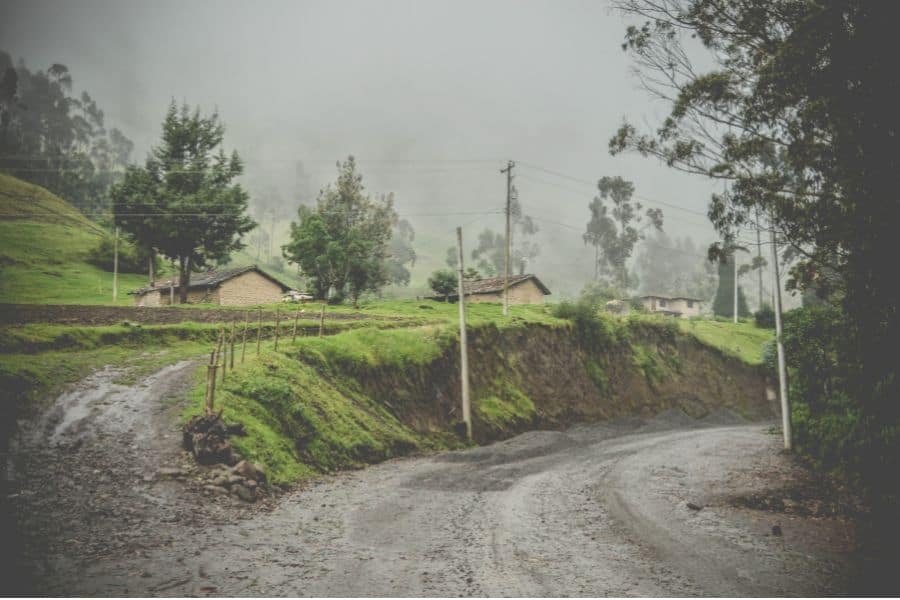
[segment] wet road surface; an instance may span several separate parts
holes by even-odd
[[[842,592],[846,573],[845,557],[803,544],[792,528],[817,527],[816,523],[798,522],[785,526],[783,537],[770,535],[773,516],[731,506],[724,497],[766,484],[764,467],[777,457],[778,440],[758,424],[701,423],[677,413],[574,427],[565,432],[535,431],[489,446],[425,457],[401,459],[309,483],[266,506],[247,506],[229,497],[205,497],[187,483],[146,476],[149,461],[168,463],[179,460],[165,437],[133,441],[115,455],[135,462],[124,490],[104,487],[123,484],[102,467],[103,449],[126,443],[127,425],[111,432],[108,425],[136,412],[176,438],[177,422],[163,402],[190,370],[179,365],[134,387],[145,412],[127,411],[129,393],[100,394],[114,410],[104,411],[85,395],[98,388],[102,373],[65,402],[74,409],[41,428],[54,439],[54,451],[68,450],[75,458],[94,447],[93,461],[75,477],[78,489],[62,488],[58,499],[48,493],[44,504],[22,501],[20,511],[41,510],[52,516],[69,498],[107,494],[107,509],[86,525],[66,522],[26,542],[35,592],[66,595],[519,596],[822,595]],[[122,542],[79,552],[99,535]],[[44,465],[22,466],[25,487]],[[43,542],[49,549],[38,562],[35,551]]]

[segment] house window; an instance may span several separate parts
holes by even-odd
[[[689,308],[693,308],[694,304],[694,301],[692,300],[688,300],[687,303],[687,307]]]
[[[659,302],[659,306],[662,307],[666,307],[666,300],[662,299],[660,299]]]

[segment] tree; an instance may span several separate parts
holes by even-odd
[[[282,247],[283,256],[290,262],[298,265],[303,275],[307,277],[319,297],[339,301],[349,294],[355,305],[364,292],[376,292],[388,282],[389,276],[386,266],[392,229],[398,222],[391,195],[374,200],[366,195],[361,175],[357,170],[355,159],[351,155],[346,161],[337,163],[338,175],[336,182],[320,190],[315,209],[302,205],[298,209],[298,221],[290,223],[290,241]]]
[[[716,267],[698,250],[690,237],[671,239],[664,231],[659,231],[653,236],[648,236],[641,245],[636,262],[637,269],[641,276],[641,288],[644,293],[695,297],[701,299],[711,298],[716,285]]]
[[[95,218],[108,208],[108,188],[121,178],[133,148],[133,143],[116,128],[107,129],[103,111],[86,91],[79,96],[72,94],[73,79],[67,67],[56,62],[45,71],[30,71],[22,61],[14,67],[10,55],[0,50],[0,170],[46,188],[70,202],[87,215]]]
[[[732,318],[734,314],[734,262],[735,258],[732,253],[725,262],[718,262],[718,285],[713,302],[713,313],[717,316]],[[738,286],[738,317],[747,317],[751,314],[747,305],[746,298],[742,287]]]
[[[133,237],[140,247],[158,249],[161,253],[178,263],[180,302],[186,303],[190,273],[196,269],[227,260],[231,252],[244,248],[241,238],[256,225],[247,214],[248,194],[234,181],[243,171],[243,165],[236,151],[227,156],[222,145],[225,130],[216,113],[208,117],[202,116],[198,108],[192,111],[185,103],[180,108],[172,101],[163,120],[161,144],[153,148],[143,167],[132,166],[127,169],[124,180],[112,188],[114,222]]]
[[[449,296],[457,290],[458,283],[457,276],[452,270],[446,269],[442,269],[432,273],[428,280],[428,284],[437,295],[443,296],[445,301],[449,301]]]
[[[388,255],[385,261],[385,266],[388,276],[388,281],[396,285],[408,286],[411,274],[407,266],[413,267],[417,258],[413,245],[415,237],[415,231],[407,219],[400,219],[395,224],[392,230],[392,234],[388,249]],[[392,193],[389,200],[393,201]]]
[[[900,41],[894,30],[893,3],[863,1],[749,0],[741,2],[714,0],[623,0],[618,6],[643,22],[627,29],[624,46],[635,57],[643,84],[654,96],[669,101],[672,111],[653,132],[641,134],[627,122],[609,142],[612,153],[629,150],[660,158],[676,169],[731,182],[732,194],[713,195],[708,215],[722,234],[752,221],[757,210],[768,218],[781,243],[797,251],[805,265],[792,271],[793,285],[802,288],[829,268],[840,275],[841,301],[848,320],[847,342],[841,346],[842,360],[849,367],[848,387],[875,423],[900,419],[900,379],[895,358],[900,352],[900,322],[895,285],[896,232],[900,222],[900,153],[894,151],[898,134],[897,106],[900,101],[900,81],[888,56],[898,55]],[[708,50],[713,69],[699,70],[682,43],[689,36]]]
[[[582,236],[585,243],[595,246],[595,282],[604,276],[610,286],[625,290],[635,287],[628,271],[627,262],[633,251],[635,244],[644,237],[642,231],[633,226],[631,222],[638,223],[642,220],[640,203],[632,202],[634,184],[618,176],[611,177],[603,176],[598,183],[599,196],[595,197],[589,206],[591,217]],[[647,209],[646,215],[653,227],[662,230],[662,211],[658,209]]]
[[[485,273],[490,277],[504,274],[505,262],[505,236],[486,228],[478,235],[478,244],[471,254],[473,260],[476,261],[476,268]]]
[[[458,265],[458,249],[455,245],[447,248],[446,252],[445,261],[448,266],[452,269],[456,269]]]
[[[465,280],[472,281],[481,279],[482,277],[480,273],[476,268],[472,267],[466,268],[463,276]]]

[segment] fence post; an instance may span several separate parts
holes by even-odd
[[[258,357],[260,354],[261,339],[262,317],[262,308],[259,309],[258,318],[257,344],[256,352]]]
[[[276,307],[275,336],[274,345],[274,349],[277,353],[278,347],[279,338],[280,320],[280,307]]]
[[[245,358],[246,346],[248,326],[249,326],[249,315],[250,311],[248,310],[245,315],[245,320],[243,332],[242,337],[242,347],[241,362],[243,365]]]
[[[325,312],[326,304],[324,301],[321,308],[320,317],[319,331],[318,336],[321,337],[324,335],[324,326]]]
[[[233,319],[232,326],[231,336],[230,359],[230,368],[233,372],[234,368],[234,362],[236,330],[236,320]]]
[[[295,313],[295,317],[293,325],[292,336],[292,343],[294,343],[296,338],[297,328],[299,315],[300,311],[299,307],[298,307]]]
[[[227,342],[227,338],[225,332],[225,328],[223,327],[220,332],[219,350],[217,360],[217,365],[220,364],[222,371],[222,382],[225,382],[227,366],[227,351],[228,347]],[[221,363],[218,362],[221,359]]]

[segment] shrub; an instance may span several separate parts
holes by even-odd
[[[827,470],[836,470],[852,478],[860,478],[864,484],[896,490],[898,483],[896,476],[900,423],[877,421],[865,413],[859,399],[852,396],[849,380],[855,366],[847,363],[843,350],[849,335],[842,311],[832,306],[818,306],[792,310],[785,314],[783,339],[789,372],[789,386],[796,449]]]
[[[592,347],[615,344],[617,340],[616,332],[611,319],[599,315],[598,306],[588,301],[582,299],[577,301],[571,301],[565,300],[554,306],[553,313],[555,317],[572,321],[575,327],[575,334],[580,342]]]
[[[754,317],[755,325],[760,328],[766,328],[771,329],[775,327],[775,314],[773,309],[767,304],[763,304],[761,308],[754,313]]]
[[[453,271],[448,269],[434,271],[428,279],[428,283],[431,288],[438,296],[443,296],[446,301],[449,296],[455,292],[458,284],[457,277]]]

